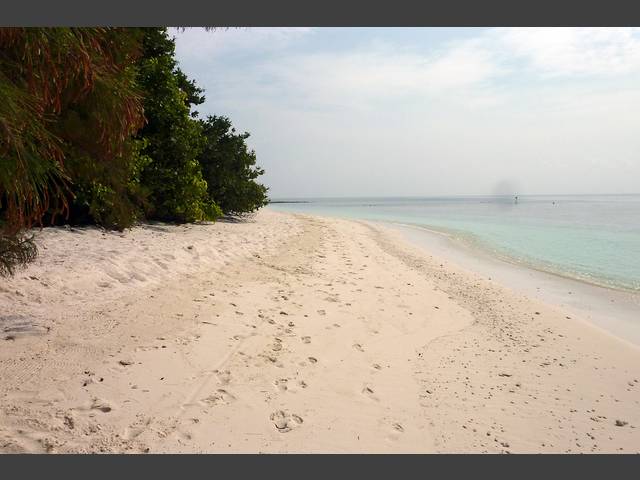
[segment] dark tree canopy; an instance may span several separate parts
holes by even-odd
[[[5,233],[22,229],[40,221],[48,210],[52,214],[68,212],[71,180],[87,180],[76,170],[82,162],[83,172],[108,165],[115,172],[129,162],[132,136],[143,124],[141,99],[137,90],[132,68],[139,54],[139,39],[136,30],[106,28],[0,28],[0,154],[2,158],[0,173],[0,207],[3,211],[2,224]]]
[[[132,165],[136,164],[134,135],[143,124],[141,99],[136,88],[133,67],[139,53],[139,38],[135,30],[108,28],[0,28],[0,275],[13,274],[14,267],[32,261],[36,254],[35,244],[23,232],[34,224],[41,224],[45,216],[52,222],[61,214],[67,217],[82,201],[95,217],[109,222],[111,214],[117,215],[115,207],[129,178]]]
[[[145,94],[144,107],[147,123],[138,136],[146,142],[143,152],[150,160],[142,172],[141,178],[145,195],[144,209],[148,217],[164,220],[197,221],[216,218],[220,212],[207,195],[207,184],[203,178],[198,158],[204,147],[204,139],[200,123],[191,117],[191,106],[204,102],[201,90],[176,67],[175,44],[164,28],[146,28],[144,32],[142,60],[139,65],[138,81]]]
[[[228,118],[220,116],[209,116],[202,124],[203,132],[206,139],[205,147],[199,158],[208,187],[210,198],[217,203],[225,214],[237,215],[254,211],[267,204],[267,188],[255,181],[264,171],[256,165],[256,155],[254,151],[249,149],[246,143],[249,133],[237,134]]]
[[[79,224],[92,223],[119,230],[130,227],[141,219],[187,222],[215,219],[223,213],[235,215],[251,212],[266,204],[266,188],[255,180],[264,173],[256,164],[256,154],[245,144],[249,134],[236,134],[228,118],[213,116],[201,121],[195,108],[204,102],[204,92],[178,68],[175,56],[175,43],[165,28],[0,28],[0,206],[0,276],[12,274],[16,266],[23,265],[34,259],[37,251],[27,230],[33,226],[64,221]]]

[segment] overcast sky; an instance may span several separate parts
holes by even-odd
[[[175,33],[180,67],[206,91],[206,103],[198,108],[201,114],[228,115],[238,130],[251,133],[249,143],[256,153],[272,198],[316,196],[414,196],[507,193],[640,193],[640,29],[606,29],[360,28],[320,28],[234,29],[209,32],[195,28]]]

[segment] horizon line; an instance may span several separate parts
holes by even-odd
[[[631,196],[640,195],[640,192],[626,192],[624,193],[547,193],[543,194],[539,193],[511,194],[451,194],[429,195],[391,195],[373,196],[369,195],[355,196],[281,196],[269,198],[270,201],[308,199],[377,199],[388,198],[409,199],[432,198],[463,197],[510,197],[557,196]]]

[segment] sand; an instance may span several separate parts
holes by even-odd
[[[406,242],[398,232],[370,223],[279,213],[265,209],[248,221],[185,226],[145,225],[119,235],[94,229],[47,229],[37,234],[42,253],[36,263],[0,285],[0,452],[7,452],[509,452],[640,452],[640,349],[554,306],[532,299]]]

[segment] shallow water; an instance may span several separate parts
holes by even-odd
[[[479,196],[411,198],[308,199],[304,199],[305,203],[272,203],[269,208],[278,210],[400,223],[442,231],[455,240],[479,248],[494,256],[541,270],[612,288],[640,292],[640,195],[594,195],[546,196],[519,196],[516,204],[514,196]]]

